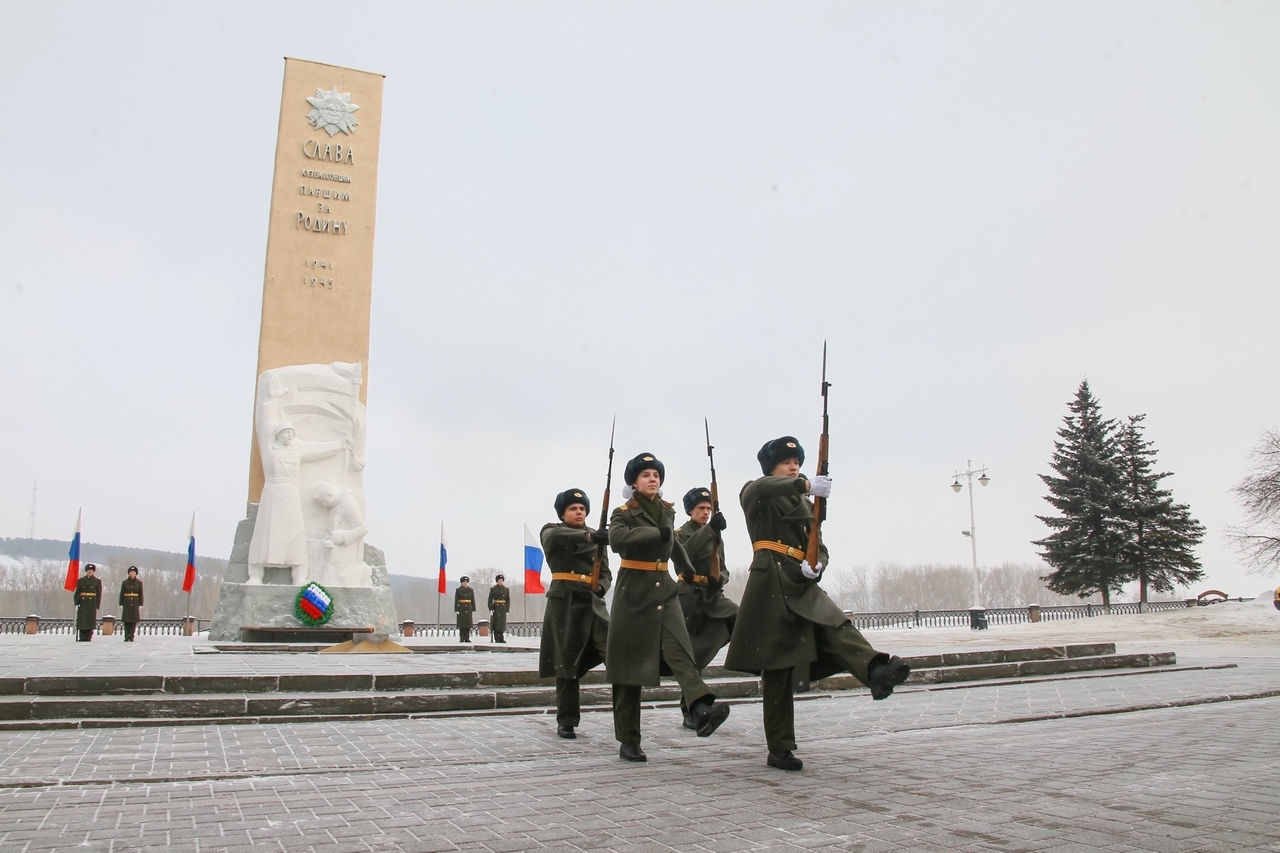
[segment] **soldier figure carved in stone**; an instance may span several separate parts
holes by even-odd
[[[77,608],[76,625],[78,632],[78,641],[91,641],[97,622],[97,612],[102,600],[102,585],[100,579],[96,577],[96,564],[89,563],[84,568],[84,575],[78,579],[73,594],[73,601]]]
[[[911,667],[901,658],[876,651],[818,584],[829,557],[825,545],[819,542],[820,560],[813,566],[804,559],[814,515],[810,497],[829,498],[831,479],[817,474],[811,480],[799,475],[805,452],[793,436],[784,436],[765,443],[757,455],[764,476],[745,484],[740,496],[754,555],[725,665],[728,669],[761,673],[764,723],[768,752],[767,766],[794,771],[802,770],[803,762],[792,753],[796,749],[793,694],[796,681],[809,682],[846,670],[870,688],[873,699],[886,699],[907,677]]]
[[[540,530],[540,540],[553,579],[546,593],[546,606],[540,644],[539,677],[556,679],[557,735],[562,738],[573,739],[580,721],[580,678],[605,660],[609,618],[603,599],[613,580],[606,558],[601,560],[597,589],[592,589],[592,577],[595,555],[608,538],[607,530],[592,530],[586,523],[591,501],[582,489],[567,489],[556,496],[553,506],[562,523],[548,523]]]
[[[121,620],[125,627],[124,642],[134,642],[137,625],[140,620],[140,609],[143,605],[143,584],[138,578],[138,566],[129,566],[127,579],[122,581],[118,603],[121,608]]]
[[[614,725],[621,759],[638,762],[648,760],[641,747],[640,704],[642,686],[658,686],[664,668],[677,680],[699,737],[710,736],[729,715],[729,706],[719,702],[699,674],[678,597],[679,589],[667,566],[674,560],[678,573],[695,573],[683,546],[674,537],[674,508],[659,495],[665,475],[665,465],[651,453],[641,453],[627,463],[623,476],[632,493],[628,500],[612,512],[609,528],[610,547],[620,555],[618,579],[614,594],[606,662],[607,677],[613,686]]]
[[[490,614],[490,620],[491,642],[500,643],[505,643],[505,631],[510,605],[510,590],[504,583],[505,575],[500,573],[495,576],[495,583],[489,590],[487,603]]]
[[[692,572],[680,574],[679,600],[693,649],[693,659],[700,673],[730,640],[739,607],[723,595],[723,589],[730,579],[729,571],[723,565],[720,534],[728,525],[722,513],[713,510],[710,489],[697,487],[684,494],[683,506],[690,519],[675,532],[676,541],[683,545],[694,568]],[[682,701],[685,728],[694,729],[697,724]]]
[[[469,642],[473,621],[473,614],[475,610],[475,591],[469,585],[469,577],[464,575],[460,578],[459,585],[455,592],[455,601],[454,606],[457,624],[460,636],[460,642]]]

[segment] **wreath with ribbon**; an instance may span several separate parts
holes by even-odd
[[[326,624],[331,618],[334,611],[334,604],[332,596],[323,586],[315,582],[309,582],[300,588],[295,600],[295,616],[303,623],[309,626],[318,626]]]

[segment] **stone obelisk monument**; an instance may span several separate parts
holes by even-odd
[[[395,631],[396,617],[383,555],[364,541],[367,530],[363,478],[373,251],[383,76],[320,63],[286,58],[270,211],[249,464],[246,518],[239,523],[209,637],[218,641],[287,638],[287,628],[373,628],[371,649]]]

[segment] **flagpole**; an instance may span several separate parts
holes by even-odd
[[[193,510],[189,534],[188,555],[187,564],[184,570],[184,577],[183,586],[187,594],[186,613],[184,621],[184,630],[190,627],[190,619],[191,597],[193,591],[195,578],[195,538],[194,534],[195,514]]]
[[[69,550],[68,569],[64,583],[65,590],[74,592],[78,585],[80,570],[80,558],[82,507],[78,508],[76,524]],[[78,640],[78,609],[73,595],[73,608],[71,637],[74,642]]]

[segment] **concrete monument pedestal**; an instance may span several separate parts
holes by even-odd
[[[263,584],[248,584],[248,556],[258,505],[250,504],[245,518],[238,525],[230,559],[209,633],[209,640],[219,642],[237,642],[242,640],[242,629],[250,626],[282,629],[307,627],[294,616],[294,603],[301,585],[294,585],[288,568],[268,569]],[[372,626],[372,632],[363,634],[352,650],[360,653],[408,651],[401,646],[381,648],[398,629],[393,599],[382,551],[366,543],[364,547],[364,561],[371,569],[372,585],[368,587],[326,587],[333,597],[334,611],[328,623],[336,628]]]

